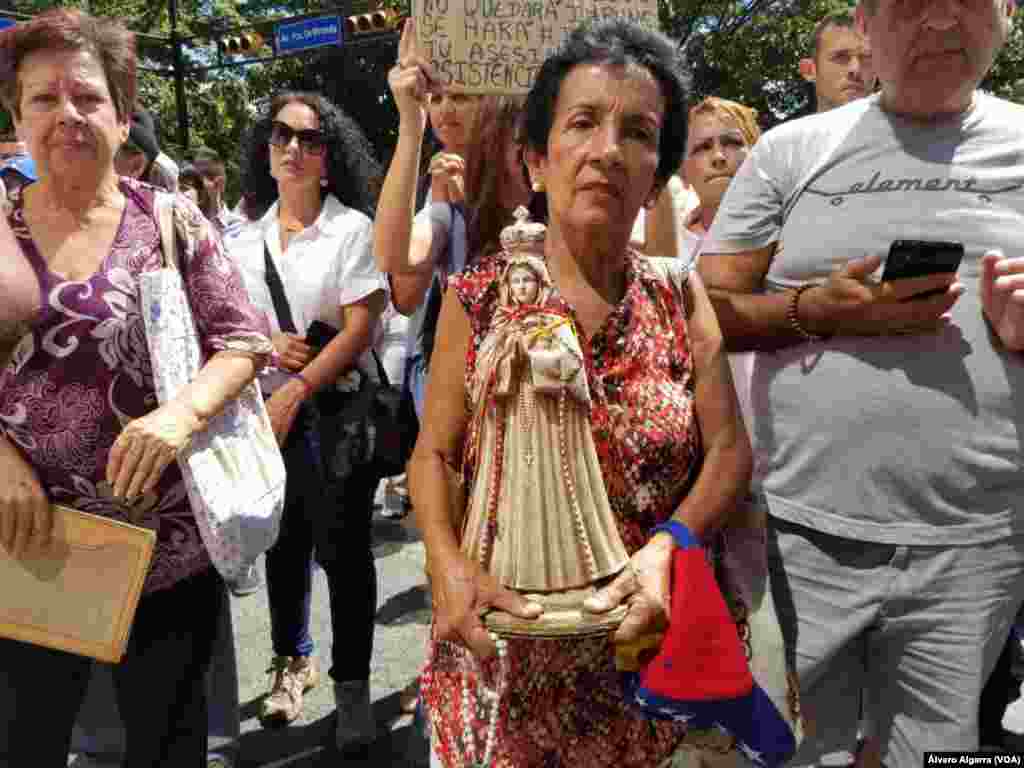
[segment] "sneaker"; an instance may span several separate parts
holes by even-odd
[[[101,756],[87,753],[70,754],[67,764],[68,768],[118,768],[121,764],[120,759],[111,755],[109,759],[105,759]]]
[[[256,593],[262,587],[263,581],[257,564],[253,562],[242,575],[235,579],[226,582],[229,589],[235,597],[244,597]]]
[[[368,747],[376,738],[376,726],[370,702],[370,688],[368,680],[358,680],[335,683],[334,691],[337,708],[337,719],[335,739],[338,750],[344,752],[354,749]]]
[[[225,754],[217,752],[209,752],[207,756],[207,768],[235,768],[235,763],[233,759]]]
[[[314,660],[310,657],[287,657],[279,656],[274,658],[268,671],[273,677],[271,690],[261,703],[260,719],[268,724],[284,724],[291,723],[301,714],[304,693],[314,687],[319,681],[319,674]]]

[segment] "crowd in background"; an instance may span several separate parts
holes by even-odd
[[[975,90],[1005,39],[1013,5],[1005,0],[944,0],[934,3],[863,0],[855,15],[836,14],[819,23],[799,74],[813,86],[815,113],[762,134],[754,109],[714,96],[691,100],[671,41],[615,21],[577,32],[545,63],[529,96],[472,96],[441,91],[408,23],[388,82],[399,113],[398,140],[386,171],[344,108],[315,93],[278,93],[252,125],[236,159],[199,147],[176,161],[162,153],[152,115],[135,101],[133,40],[121,25],[67,10],[49,12],[0,36],[0,94],[19,130],[0,144],[0,187],[6,218],[45,302],[0,376],[0,460],[11,487],[0,499],[0,545],[21,552],[47,534],[44,506],[58,500],[117,517],[147,492],[159,494],[157,557],[142,598],[126,661],[115,667],[0,639],[0,766],[64,766],[68,753],[122,751],[127,766],[237,765],[238,683],[229,600],[266,587],[269,600],[269,689],[259,708],[264,724],[289,724],[302,714],[304,693],[321,683],[310,622],[314,562],[326,573],[334,642],[328,674],[337,704],[335,743],[342,754],[367,747],[376,735],[370,686],[378,576],[371,547],[375,498],[389,517],[416,513],[432,577],[434,620],[422,676],[404,689],[401,706],[429,723],[433,764],[454,768],[486,755],[496,765],[741,766],[743,757],[688,750],[686,724],[638,719],[609,673],[611,640],[494,643],[479,621],[489,605],[528,619],[537,609],[464,557],[450,515],[449,472],[476,472],[471,411],[481,403],[477,355],[494,326],[505,267],[500,235],[521,205],[547,224],[545,309],[573,323],[587,358],[591,420],[611,503],[637,575],[600,593],[601,610],[630,605],[620,642],[659,624],[667,608],[668,558],[685,534],[713,547],[751,487],[768,510],[766,556],[802,709],[812,721],[793,765],[911,766],[925,749],[970,749],[998,743],[1010,683],[1011,627],[1024,593],[1024,549],[1019,516],[1023,316],[1024,110]],[[257,376],[289,476],[280,535],[259,571],[225,585],[204,554],[172,457],[219,406]],[[208,361],[194,387],[157,409],[134,296],[137,275],[159,260],[153,189],[175,192],[196,228],[183,249],[186,279]],[[366,466],[339,487],[324,474],[317,394],[352,380],[353,373],[404,393],[410,430],[420,432],[407,477]],[[962,272],[877,283],[885,249],[896,239],[965,241]],[[500,707],[470,691],[500,652],[516,672]],[[676,258],[684,288],[670,292],[640,254]],[[31,418],[32,404],[55,395],[68,405],[55,426]],[[227,159],[241,167],[241,201],[225,200]],[[44,745],[36,738],[39,721],[54,729]],[[898,186],[914,199],[885,197]]]

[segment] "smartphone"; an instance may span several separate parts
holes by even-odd
[[[321,350],[338,334],[338,330],[320,320],[314,320],[310,325],[307,331],[306,340],[307,344],[317,350]]]
[[[957,242],[910,240],[897,240],[892,243],[885,264],[882,281],[896,280],[942,273],[954,273],[958,269],[964,254],[964,244]],[[945,293],[945,288],[913,295],[910,299],[918,299]]]

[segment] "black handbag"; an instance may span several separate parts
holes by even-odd
[[[353,392],[330,388],[317,393],[315,399],[320,421],[321,452],[328,479],[340,483],[357,472],[373,472],[379,477],[389,477],[403,473],[415,443],[417,422],[411,395],[391,385],[375,350],[373,354],[378,376],[377,381],[358,369],[349,378],[358,380]]]
[[[391,385],[376,351],[372,350],[379,380],[375,381],[357,368],[343,378],[357,380],[357,384],[342,391],[335,386],[319,391],[307,404],[314,412],[319,428],[321,457],[328,482],[342,484],[356,472],[375,473],[378,478],[395,476],[404,472],[416,440],[418,425],[411,393],[400,390]],[[295,327],[281,280],[268,250],[265,246],[266,279],[280,327],[283,331],[294,333]],[[307,330],[306,343],[319,351],[337,335],[338,331],[322,321],[314,321]]]

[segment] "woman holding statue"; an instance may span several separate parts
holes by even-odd
[[[673,43],[660,34],[622,21],[607,21],[574,31],[543,66],[526,101],[526,156],[537,204],[546,202],[549,223],[543,237],[523,223],[503,241],[503,252],[483,256],[448,283],[428,385],[424,425],[409,469],[414,508],[424,539],[434,598],[432,645],[421,683],[432,725],[433,760],[444,768],[584,765],[588,768],[658,766],[687,740],[683,722],[649,721],[628,703],[614,661],[614,645],[663,628],[667,616],[671,557],[681,536],[706,541],[746,491],[752,463],[716,319],[700,281],[679,262],[659,268],[628,246],[631,226],[641,206],[651,206],[683,155],[686,131],[686,96]],[[595,625],[614,613],[626,615],[617,631],[558,639],[498,637],[485,626],[497,610],[512,625],[551,626],[552,603],[527,599],[535,579],[571,590],[583,580],[593,589],[582,610]],[[465,500],[449,480],[452,468],[460,468]],[[567,567],[563,574],[539,571],[554,564]]]

